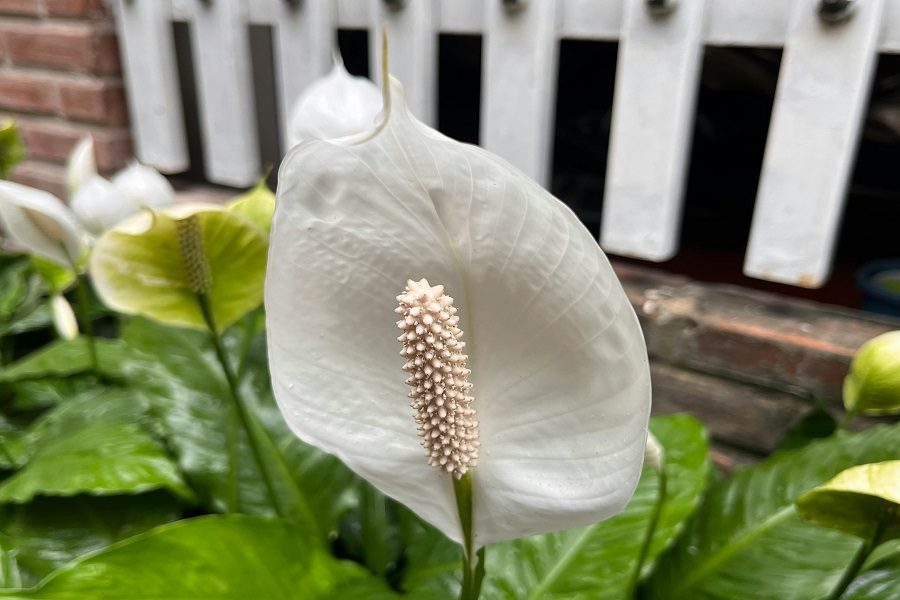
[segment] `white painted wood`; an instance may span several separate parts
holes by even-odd
[[[749,2],[741,0],[709,0],[707,23],[705,39],[707,44],[723,46],[778,47],[784,43],[792,6],[795,0],[753,0]]]
[[[370,4],[369,0],[330,0],[337,3],[338,21],[340,27],[348,29],[367,29],[370,25]]]
[[[564,0],[563,9],[563,14],[560,27],[562,37],[588,39],[613,40],[618,39],[622,21],[623,0]]]
[[[706,0],[689,0],[679,3],[671,14],[654,16],[647,11],[643,0],[629,0],[626,5],[617,65],[606,185],[601,226],[601,245],[611,253],[658,261],[670,259],[677,250],[686,167],[689,154],[703,46],[702,37]]]
[[[389,71],[403,83],[409,108],[422,121],[432,126],[436,125],[437,63],[437,8],[434,0],[418,0],[410,1],[400,8],[393,8],[381,0],[370,0],[370,13],[373,17],[369,34],[370,74],[373,80],[380,81],[382,50],[381,33],[382,25],[388,32]]]
[[[440,31],[448,33],[465,34],[482,33],[484,14],[483,0],[441,0],[439,5],[440,11]]]
[[[186,170],[189,164],[171,20],[170,6],[164,2],[140,2],[118,0],[114,7],[127,89],[136,156],[142,162],[152,166],[164,173],[174,173]]]
[[[506,159],[545,187],[549,182],[552,139],[551,130],[556,87],[558,44],[556,29],[558,0],[529,0],[522,8],[512,11],[505,9],[500,1],[485,2],[486,33],[483,44],[482,97],[480,124],[480,142],[482,146]]]
[[[273,27],[273,43],[282,150],[286,153],[289,148],[287,132],[290,112],[296,100],[308,85],[328,72],[333,62],[332,53],[337,43],[330,0],[307,0],[293,4],[280,0],[271,0],[277,18]]]
[[[828,277],[850,175],[873,77],[884,0],[862,0],[853,18],[838,24],[822,24],[816,13],[817,0],[796,0],[788,39],[783,56],[762,170],[744,271],[748,276],[813,288],[821,286]]]
[[[245,0],[215,0],[209,3],[196,2],[191,5],[192,49],[198,84],[198,100],[204,149],[206,175],[211,182],[241,187],[248,186],[258,179],[261,170],[257,134],[246,9]]]

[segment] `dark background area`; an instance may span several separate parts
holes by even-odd
[[[822,289],[810,290],[761,281],[741,275],[781,57],[780,50],[771,49],[707,47],[704,56],[682,224],[681,247],[675,258],[661,264],[624,259],[709,282],[729,283],[858,308],[861,298],[855,282],[856,270],[871,260],[900,257],[900,177],[896,176],[900,157],[900,56],[882,55],[879,60],[866,125],[850,187],[831,279]],[[602,204],[617,53],[617,43],[575,40],[560,41],[551,191],[572,207],[594,235],[598,233]],[[480,35],[439,35],[438,94],[438,128],[450,137],[477,144],[480,114],[482,41]],[[270,28],[266,27],[251,27],[260,145],[264,163],[277,167],[279,152]],[[189,31],[182,25],[175,26],[190,143],[192,165],[202,165],[196,99],[192,97]],[[339,30],[338,41],[347,68],[353,74],[369,76],[368,32],[363,30]],[[202,182],[202,169],[196,166],[186,176]]]

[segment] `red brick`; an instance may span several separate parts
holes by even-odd
[[[37,66],[57,69],[73,72],[81,72],[105,74],[118,73],[119,67],[118,51],[114,35],[105,29],[86,23],[46,23],[6,22],[1,29],[5,39],[7,55],[14,64],[22,66]]]
[[[56,120],[20,119],[19,125],[29,158],[46,160],[62,164],[66,162],[72,149],[83,136],[89,133],[94,137],[95,153],[98,169],[102,172],[110,172],[123,167],[132,155],[130,132],[125,128],[105,129],[94,129]]]
[[[59,87],[60,91],[61,113],[65,118],[92,122],[107,125],[121,125],[128,121],[125,94],[123,84],[96,80],[62,82]]]
[[[52,16],[63,17],[90,18],[104,18],[110,16],[105,6],[103,0],[44,0],[48,14]]]
[[[12,181],[47,191],[62,199],[66,199],[66,176],[65,167],[33,160],[26,160],[16,166],[10,176]]]
[[[36,16],[41,14],[42,5],[41,0],[0,0],[0,14],[9,15],[21,15]]]
[[[7,70],[0,72],[0,108],[11,110],[45,114],[56,112],[58,105],[58,92],[55,80],[45,76],[23,73],[18,73]]]

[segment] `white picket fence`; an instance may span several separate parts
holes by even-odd
[[[381,0],[114,0],[127,81],[138,158],[166,172],[180,172],[189,166],[171,22],[189,22],[207,179],[216,183],[246,187],[260,175],[260,159],[256,131],[248,24],[272,25],[280,125],[284,127],[287,108],[308,83],[329,70],[336,29],[369,29],[372,73],[380,62],[377,30],[386,23],[391,41],[390,69],[406,84],[412,109],[425,121],[434,123],[436,107],[437,32],[484,34],[480,142],[544,184],[549,178],[559,38],[619,40],[612,127],[600,242],[611,253],[663,262],[677,253],[683,197],[703,45],[784,47],[783,56],[744,269],[752,277],[816,288],[827,280],[878,52],[900,53],[900,0],[859,0],[851,18],[830,25],[818,17],[819,0],[680,0],[668,15],[652,15],[643,0],[408,0],[404,3]]]

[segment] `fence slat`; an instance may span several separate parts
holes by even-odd
[[[124,68],[136,155],[140,161],[153,166],[164,173],[174,173],[186,170],[189,164],[171,20],[171,9],[167,2],[133,2],[118,0],[114,7]]]
[[[483,147],[502,156],[544,186],[549,182],[552,138],[551,131],[557,75],[558,43],[556,32],[558,4],[556,0],[531,0],[518,9],[508,10],[499,0],[485,1],[486,27],[483,50],[482,99],[480,122],[480,142]]]
[[[336,44],[330,0],[306,0],[301,3],[293,4],[280,0],[273,0],[277,2],[275,24],[273,28],[273,43],[279,105],[279,119],[282,150],[287,153],[289,144],[287,135],[290,111],[296,99],[310,83],[328,72],[332,63],[332,51]]]
[[[207,4],[198,0],[190,5],[192,32],[192,53],[198,81],[198,99],[204,150],[206,174],[211,182],[242,187],[252,184],[260,176],[260,165],[250,56],[249,51],[249,33],[243,0],[216,0]]]
[[[668,260],[677,250],[686,166],[689,153],[702,54],[702,37],[706,0],[679,2],[672,14],[654,15],[646,11],[644,0],[629,0],[626,4],[617,65],[607,175],[601,227],[601,244],[608,252],[658,261]]]
[[[417,118],[430,125],[434,125],[436,121],[437,21],[438,16],[434,0],[418,0],[407,3],[400,8],[393,8],[381,0],[370,0],[370,13],[373,17],[369,35],[370,57],[370,74],[375,81],[379,81],[381,70],[381,26],[387,27],[389,39],[389,66],[391,73],[403,82],[409,107]]]
[[[883,6],[883,0],[868,0],[860,3],[854,16],[843,23],[829,24],[821,22],[816,13],[817,0],[797,0],[787,43],[784,51],[757,197],[744,271],[749,276],[807,287],[820,287],[828,277],[847,188],[873,77]]]

